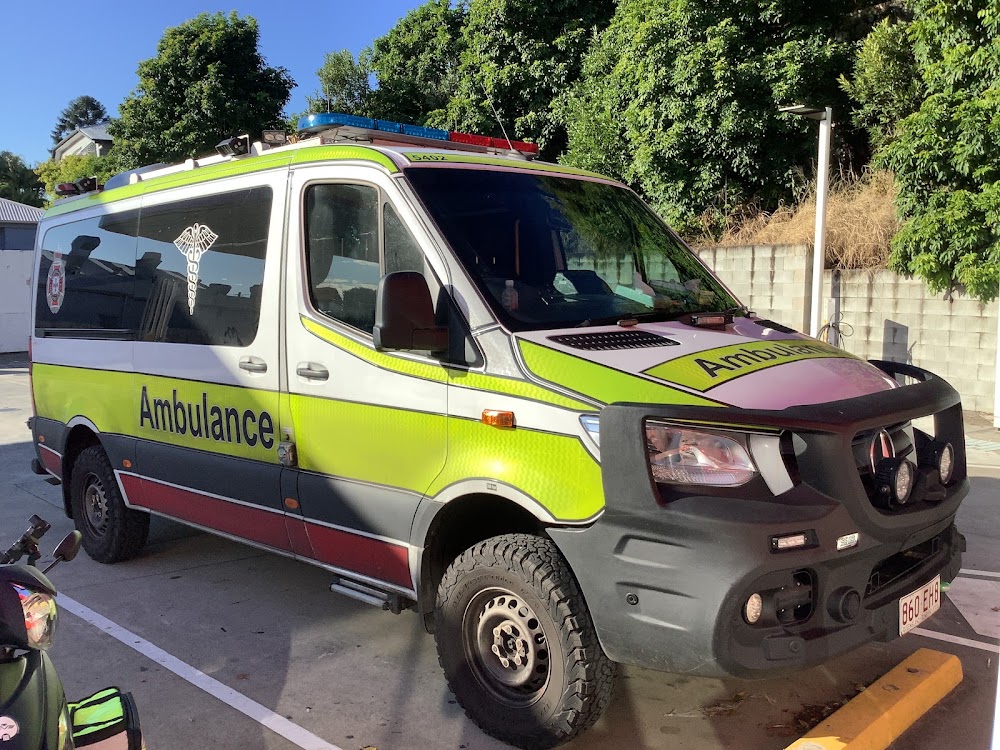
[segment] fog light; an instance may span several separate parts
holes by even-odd
[[[759,621],[762,613],[762,597],[757,593],[753,593],[748,599],[744,607],[744,615],[747,622],[753,624]]]
[[[844,623],[853,621],[857,616],[860,610],[861,602],[860,594],[854,589],[848,587],[844,587],[839,589],[832,594],[828,603],[828,610],[833,618]]]
[[[876,475],[877,491],[889,507],[906,504],[909,499],[913,485],[914,475],[914,465],[906,459],[901,457],[891,457],[880,460],[876,468]]]

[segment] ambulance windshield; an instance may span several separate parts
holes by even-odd
[[[532,330],[612,323],[620,319],[668,320],[692,313],[732,310],[740,306],[673,233],[630,191],[608,184],[538,173],[447,168],[410,168],[406,174],[434,220],[498,316],[511,330]]]

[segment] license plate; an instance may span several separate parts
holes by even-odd
[[[941,600],[940,587],[940,575],[936,577],[915,591],[899,599],[899,635],[905,634],[922,623],[939,609]]]

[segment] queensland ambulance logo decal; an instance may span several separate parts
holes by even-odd
[[[764,342],[733,345],[706,350],[675,359],[646,370],[646,374],[658,379],[685,386],[704,392],[741,376],[779,365],[802,360],[822,358],[835,358],[858,359],[853,355],[829,344],[814,341],[788,340],[779,342]]]
[[[58,313],[64,300],[66,284],[65,269],[65,262],[63,261],[61,253],[55,253],[50,267],[48,272],[46,284],[46,300],[50,310],[53,314]]]
[[[7,716],[0,716],[0,742],[6,742],[12,740],[19,732],[19,726],[15,720]]]
[[[199,265],[202,255],[209,250],[219,237],[206,225],[196,223],[183,231],[179,237],[174,240],[174,244],[187,260],[187,294],[189,314],[193,315],[195,306],[199,271]]]

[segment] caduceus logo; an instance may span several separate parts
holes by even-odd
[[[185,229],[179,237],[174,240],[174,244],[187,260],[187,294],[189,313],[193,315],[196,299],[200,259],[204,253],[208,251],[218,238],[218,235],[205,225],[197,223]]]

